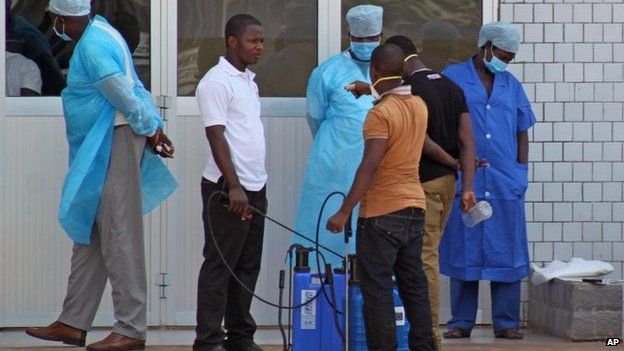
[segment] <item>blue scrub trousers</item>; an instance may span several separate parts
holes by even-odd
[[[519,330],[521,282],[519,281],[510,283],[490,281],[490,285],[491,289],[492,313],[494,332],[498,332],[507,329]],[[478,306],[478,301],[479,281],[467,281],[451,278],[451,308],[452,318],[447,324],[448,331],[454,328],[458,328],[470,331],[474,327]]]

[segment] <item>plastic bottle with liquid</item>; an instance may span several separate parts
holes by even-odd
[[[464,223],[467,227],[471,228],[488,219],[492,216],[493,210],[491,206],[488,202],[483,200],[477,203],[473,208],[466,212],[462,212],[461,216]]]

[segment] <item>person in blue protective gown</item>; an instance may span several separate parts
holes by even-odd
[[[520,82],[505,68],[513,60],[519,48],[519,33],[513,25],[502,23],[492,23],[483,26],[480,31],[478,45],[481,52],[466,62],[448,67],[443,73],[463,89],[471,117],[477,148],[477,154],[489,163],[489,167],[477,169],[474,181],[474,191],[478,199],[487,201],[493,206],[493,217],[472,228],[465,227],[461,219],[460,197],[456,197],[440,246],[440,263],[441,273],[451,278],[451,320],[447,322],[448,332],[443,335],[447,338],[469,337],[475,322],[478,305],[478,280],[489,280],[491,285],[493,326],[496,337],[518,339],[524,336],[519,332],[520,306],[520,281],[529,275],[529,262],[524,203],[528,180],[527,172],[528,154],[528,129],[534,125],[536,120],[529,101]],[[461,189],[461,181],[456,188]]]
[[[54,15],[54,31],[63,40],[77,42],[70,64],[66,88],[62,93],[67,138],[69,145],[69,168],[63,187],[59,215],[60,224],[74,242],[68,287],[61,314],[56,322],[44,328],[28,328],[25,333],[37,338],[81,346],[85,344],[86,332],[91,329],[106,283],[110,278],[116,323],[111,334],[104,339],[87,347],[88,351],[144,349],[145,345],[147,288],[142,215],[153,209],[175,190],[177,184],[157,154],[163,157],[173,157],[173,144],[162,131],[163,124],[151,97],[139,80],[134,69],[130,52],[122,36],[103,17],[90,18],[90,0],[50,0],[49,8]]]
[[[368,111],[372,108],[373,98],[369,96],[364,96],[358,99],[344,87],[355,81],[370,82],[369,70],[372,51],[378,46],[381,38],[383,8],[366,4],[350,8],[346,16],[351,42],[350,48],[332,57],[315,69],[310,77],[307,89],[308,124],[314,137],[303,182],[296,218],[296,230],[314,240],[321,207],[326,197],[332,192],[339,191],[346,194],[354,178],[356,170],[362,158],[364,146],[362,137],[364,121]],[[319,235],[321,244],[326,246],[338,253],[343,254],[345,244],[343,238],[331,234],[321,226]],[[337,211],[343,201],[342,196],[334,196],[327,203],[319,223],[326,223],[331,214]],[[339,257],[325,252],[328,262],[335,267],[343,263]],[[311,247],[311,243],[294,236],[294,242]],[[354,237],[350,242],[350,252],[354,252]],[[353,216],[352,229],[356,227],[357,215]]]

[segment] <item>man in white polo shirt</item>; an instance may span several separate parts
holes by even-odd
[[[246,67],[257,62],[263,50],[263,30],[260,22],[252,16],[241,14],[229,19],[225,27],[226,54],[201,80],[195,93],[209,144],[209,154],[201,185],[205,236],[204,261],[199,275],[196,338],[192,349],[198,351],[250,351],[261,350],[253,341],[256,325],[250,311],[252,296],[236,281],[231,277],[214,245],[213,236],[228,264],[246,287],[254,290],[260,267],[263,241],[264,217],[250,214],[249,205],[264,211],[267,207],[266,193],[265,144],[263,127],[260,117],[260,105],[258,88],[254,80],[255,75]],[[226,192],[228,196],[210,196],[218,191]],[[226,333],[221,328],[224,318]]]

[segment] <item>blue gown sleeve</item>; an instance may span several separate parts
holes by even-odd
[[[150,98],[138,96],[130,85],[125,75],[118,74],[108,77],[96,83],[96,87],[104,96],[118,111],[122,112],[134,132],[139,135],[150,136],[154,135],[159,125],[158,121],[160,118],[155,116],[156,111],[153,103]]]
[[[536,118],[532,109],[531,104],[520,82],[516,81],[517,108],[517,116],[516,131],[518,134],[526,131],[533,126],[536,122]]]
[[[321,124],[325,118],[326,110],[328,106],[328,100],[325,89],[323,78],[321,72],[317,69],[313,71],[313,72],[309,80],[306,97],[307,99],[307,121],[314,138]]]
[[[120,66],[114,58],[112,52],[104,45],[99,46],[95,45],[88,45],[82,53],[81,58],[87,72],[89,72],[90,78],[95,82],[95,86],[114,107],[119,111],[123,113],[126,119],[135,133],[139,135],[149,136],[154,135],[158,127],[162,125],[162,121],[155,106],[150,94],[146,92],[142,86],[132,87]]]

